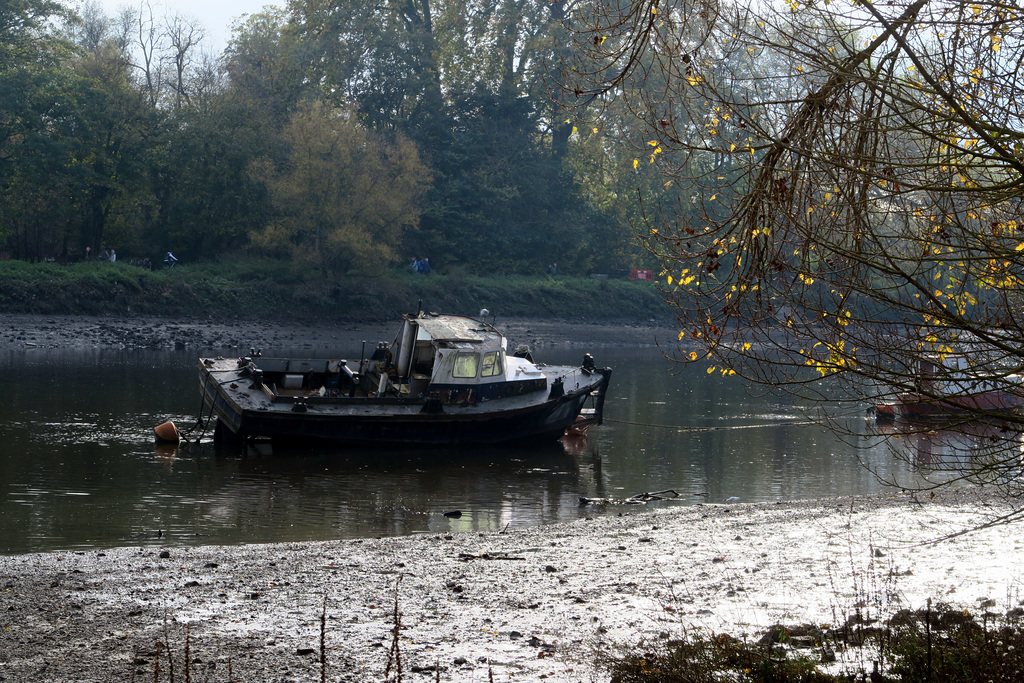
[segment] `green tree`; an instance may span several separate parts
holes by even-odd
[[[543,272],[552,261],[559,262],[566,273],[576,269],[586,270],[593,256],[608,246],[598,239],[600,220],[578,193],[572,178],[555,156],[544,150],[537,140],[541,136],[532,103],[527,97],[504,97],[490,93],[483,84],[478,89],[456,99],[450,110],[455,127],[446,146],[434,150],[433,165],[436,175],[419,231],[411,236],[410,252],[430,256],[437,265],[461,264],[480,272]]]
[[[230,88],[195,89],[186,103],[169,116],[165,154],[160,157],[159,172],[161,181],[156,189],[161,212],[150,225],[146,237],[147,248],[152,252],[173,251],[190,259],[215,257],[244,248],[251,233],[261,230],[272,210],[265,186],[250,175],[252,160],[277,153],[272,124],[263,117],[267,112],[242,93]]]
[[[254,166],[254,173],[267,184],[278,216],[252,238],[255,246],[270,253],[290,253],[295,260],[317,266],[323,274],[340,275],[350,271],[373,272],[394,261],[405,231],[416,226],[420,214],[419,200],[430,178],[413,145],[399,135],[391,142],[366,130],[351,112],[333,108],[317,100],[298,109],[281,134],[289,153],[281,166],[266,158]]]
[[[50,184],[45,181],[50,173],[61,166],[49,130],[53,120],[63,115],[60,99],[68,87],[67,75],[60,66],[73,54],[74,45],[54,27],[72,16],[61,3],[31,0],[6,0],[0,4],[0,244],[9,239],[8,245],[14,255],[23,258],[40,258],[42,254],[57,255],[59,246],[51,239],[46,239],[37,232],[37,227],[50,223]]]
[[[129,250],[136,248],[141,226],[155,217],[158,208],[153,189],[154,155],[162,145],[163,118],[153,106],[147,94],[132,81],[129,62],[124,52],[111,42],[105,42],[97,49],[82,56],[74,65],[76,77],[72,115],[65,118],[65,127],[62,133],[70,142],[68,171],[76,188],[73,196],[80,216],[80,231],[85,244],[96,253],[107,246]]]
[[[268,7],[262,12],[251,15],[235,30],[224,56],[228,81],[234,97],[249,108],[256,125],[265,126],[264,135],[282,129],[302,99],[317,96],[317,89],[307,64],[305,41],[293,25],[287,22],[287,16],[283,11]]]
[[[322,97],[338,106],[356,102],[362,119],[377,130],[403,128],[408,135],[421,142],[432,134],[435,127],[443,126],[444,100],[439,59],[440,48],[435,28],[436,6],[429,0],[388,0],[382,3],[353,0],[331,3],[318,0],[292,0],[289,5],[294,28],[304,39],[311,81],[319,85]]]
[[[407,253],[432,256],[440,264],[473,264],[483,270],[543,270],[553,250],[564,263],[575,260],[580,268],[602,248],[598,244],[608,221],[587,205],[564,161],[573,117],[561,104],[562,91],[552,91],[555,57],[568,43],[561,25],[565,4],[520,0],[485,3],[473,0],[395,1],[377,4],[351,0],[341,7],[308,0],[294,0],[289,6],[296,35],[303,37],[311,78],[325,98],[338,104],[356,102],[361,120],[377,131],[400,131],[414,141],[435,175],[420,230],[411,237]]]

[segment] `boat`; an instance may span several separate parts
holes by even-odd
[[[1024,374],[994,367],[976,354],[972,356],[966,353],[931,354],[919,361],[914,391],[897,393],[893,402],[879,404],[874,407],[875,417],[880,420],[892,420],[896,418],[913,419],[977,418],[1008,416],[1024,407]]]
[[[528,347],[508,351],[508,340],[491,324],[477,318],[421,312],[405,315],[393,343],[379,342],[355,364],[344,358],[265,358],[254,351],[241,358],[200,358],[199,375],[204,411],[216,417],[215,439],[251,440],[264,439],[287,443],[318,442],[370,445],[423,446],[489,444],[558,438],[568,429],[578,430],[601,422],[612,369],[598,368],[591,354],[585,354],[580,366],[545,365],[534,361]]]

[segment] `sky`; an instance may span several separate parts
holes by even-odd
[[[178,14],[198,20],[205,30],[204,49],[218,55],[225,49],[230,33],[230,28],[235,19],[244,14],[252,14],[269,5],[283,5],[285,1],[277,2],[270,0],[149,0],[155,17]],[[123,0],[97,0],[107,15],[115,17],[122,6],[138,7],[142,0],[129,1]],[[80,6],[83,0],[67,0],[68,4]]]

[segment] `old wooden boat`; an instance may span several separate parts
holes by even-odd
[[[612,369],[597,367],[591,355],[587,353],[579,366],[555,366],[534,362],[528,349],[508,350],[506,338],[488,322],[470,317],[424,313],[406,314],[394,342],[380,342],[355,363],[343,358],[264,358],[253,354],[239,358],[201,358],[198,366],[204,407],[217,418],[217,438],[270,439],[286,442],[323,442],[406,445],[488,444],[561,437],[565,430],[600,423]]]

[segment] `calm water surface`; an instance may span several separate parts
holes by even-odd
[[[580,507],[579,497],[622,499],[643,492],[673,489],[681,495],[675,505],[737,500],[758,502],[878,492],[883,488],[860,460],[885,473],[903,476],[909,466],[883,448],[857,448],[816,426],[806,426],[802,412],[783,399],[751,397],[741,381],[708,374],[701,368],[673,368],[656,349],[604,349],[595,354],[599,364],[615,368],[603,426],[593,429],[588,447],[571,456],[561,446],[382,453],[351,448],[223,454],[209,442],[173,448],[155,446],[151,428],[169,418],[185,429],[195,423],[199,407],[196,354],[190,351],[50,350],[32,348],[7,352],[0,359],[6,390],[0,401],[0,553],[154,544],[231,544],[512,528],[563,521],[600,513],[595,506]],[[583,351],[541,350],[535,355],[544,362],[578,363]],[[296,355],[333,357],[358,355],[358,350],[305,351]],[[634,512],[637,506],[614,505],[606,513]],[[458,519],[442,515],[453,509],[463,512]]]

